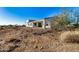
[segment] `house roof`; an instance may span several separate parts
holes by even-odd
[[[36,20],[34,20],[29,20],[29,22],[32,22]]]
[[[28,22],[38,22],[42,21],[46,19],[49,20],[53,19],[53,17],[47,17],[49,18],[45,18],[38,20],[33,20],[29,19]]]

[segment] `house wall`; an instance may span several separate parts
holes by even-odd
[[[42,27],[43,29],[47,28],[51,28],[51,25],[49,20],[43,19],[41,20],[40,20],[32,22],[26,22],[26,27],[35,27],[34,25],[34,23],[37,23],[37,26],[35,26],[38,27],[38,22],[42,23]]]
[[[31,22],[26,22],[25,26],[26,24],[26,27],[33,27],[33,23]]]

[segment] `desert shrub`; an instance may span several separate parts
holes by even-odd
[[[61,10],[62,12],[55,16],[53,18],[51,21],[51,27],[54,29],[59,30],[63,30],[67,29],[67,26],[70,25],[71,21],[71,16],[70,18],[71,14],[70,10],[62,8],[64,9]]]
[[[27,27],[24,25],[22,25],[22,27]]]
[[[59,30],[63,30],[66,29],[68,24],[70,24],[70,22],[66,15],[64,16],[62,13],[61,15],[55,16],[53,20],[51,20],[51,24],[53,29]]]
[[[63,33],[60,35],[60,37],[61,41],[67,43],[79,43],[79,31],[67,31]]]
[[[8,25],[7,28],[12,28],[14,26],[12,25]]]
[[[1,30],[6,29],[6,26],[0,26],[0,28]]]

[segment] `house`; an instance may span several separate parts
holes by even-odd
[[[36,27],[45,29],[46,28],[51,28],[51,21],[49,21],[53,18],[51,17],[47,18],[46,18],[39,20],[27,20],[25,24],[27,28],[28,27],[36,28]]]

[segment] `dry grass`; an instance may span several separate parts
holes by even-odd
[[[0,30],[0,51],[3,52],[16,52],[14,51],[19,52],[30,52],[28,51],[33,52],[35,51],[36,53],[37,51],[40,52],[40,51],[44,52],[48,52],[55,51],[53,52],[57,51],[55,52],[60,51],[79,51],[79,45],[78,47],[79,43],[78,45],[79,39],[78,40],[79,36],[79,31],[78,30],[76,31],[56,31],[49,29],[44,30],[42,29],[29,28],[19,27],[21,28],[16,29],[18,28],[13,28]],[[74,44],[75,43],[77,44]]]
[[[62,33],[60,37],[61,41],[68,43],[79,43],[79,31],[67,31],[63,33]]]
[[[53,34],[55,33],[51,31],[53,30],[47,29],[48,30],[39,29],[25,28],[19,28],[18,30],[14,29],[8,29],[10,30],[6,29],[8,30],[5,29],[1,31],[0,30],[0,34],[3,34],[1,35],[0,36],[0,51],[6,51],[4,52],[11,51],[16,51],[18,52],[21,51],[19,52],[24,51],[54,51],[53,47],[54,48],[56,48],[58,45],[59,44],[57,40],[54,36],[56,36]]]

